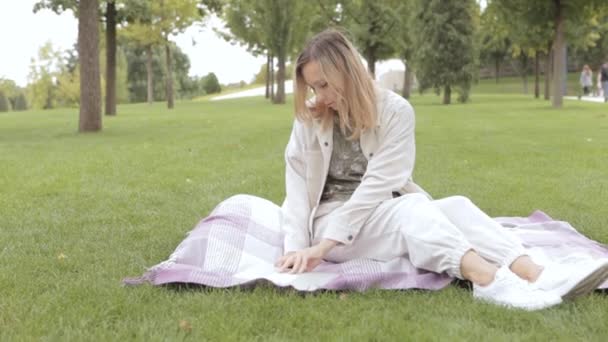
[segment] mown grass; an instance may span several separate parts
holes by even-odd
[[[104,131],[97,134],[77,134],[77,110],[62,110],[0,114],[0,341],[39,340],[419,340],[604,340],[608,333],[608,296],[597,294],[541,312],[512,311],[474,301],[468,290],[453,286],[438,292],[414,291],[371,291],[364,293],[301,295],[268,287],[246,290],[179,291],[154,287],[122,288],[121,278],[141,274],[145,268],[165,259],[193,226],[220,201],[235,193],[250,193],[280,203],[284,194],[282,154],[292,123],[291,106],[272,106],[259,97],[215,102],[182,102],[171,112],[162,103],[120,106],[118,117],[104,117]],[[476,94],[470,104],[441,105],[439,96],[415,96],[412,100],[417,112],[417,160],[415,180],[436,197],[463,193],[493,216],[526,215],[539,208],[556,218],[566,220],[593,239],[608,242],[605,200],[607,188],[608,105],[571,101],[561,110],[552,109],[548,102],[521,95]]]
[[[524,85],[524,79],[521,77],[500,77],[497,82],[495,78],[488,78],[480,79],[473,87],[472,94],[528,94],[530,97],[534,95],[535,78],[533,74],[527,76],[527,89]],[[583,92],[579,82],[580,73],[576,72],[569,72],[567,78],[565,91],[567,96],[578,96]],[[540,98],[544,98],[545,80],[544,75],[540,75],[539,82],[539,86]]]

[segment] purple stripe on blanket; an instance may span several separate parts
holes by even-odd
[[[172,283],[189,283],[215,287],[229,287],[256,283],[260,281],[269,281],[279,287],[290,286],[300,290],[311,291],[324,289],[333,290],[351,290],[362,291],[373,288],[388,289],[419,289],[438,290],[448,285],[453,279],[444,274],[438,274],[417,269],[404,257],[385,262],[363,259],[358,259],[339,264],[323,263],[312,272],[301,276],[290,276],[277,273],[273,266],[274,261],[283,253],[283,235],[280,231],[280,208],[271,202],[261,198],[247,195],[236,195],[220,203],[207,218],[201,220],[176,249],[167,260],[150,268],[142,277],[123,279],[125,285],[136,285],[146,283],[157,285]],[[541,211],[536,211],[528,217],[501,217],[496,220],[519,237],[526,248],[534,249],[553,259],[558,259],[574,253],[608,258],[608,247],[585,237],[566,222],[556,221]],[[599,287],[608,289],[608,281]]]

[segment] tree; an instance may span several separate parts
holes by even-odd
[[[10,107],[8,99],[4,92],[0,90],[0,112],[5,112],[9,111]]]
[[[454,88],[460,93],[459,100],[466,101],[478,67],[477,56],[477,49],[475,45],[476,18],[478,7],[474,0],[453,1],[445,0],[418,0],[415,12],[415,18],[413,26],[417,28],[417,33],[415,38],[417,50],[415,56],[417,68],[417,74],[421,91],[433,87],[438,94],[443,89],[443,104],[451,104],[451,93]]]
[[[54,108],[57,103],[57,86],[55,82],[60,68],[61,58],[61,52],[54,49],[51,43],[49,41],[39,48],[37,58],[31,59],[30,71],[28,75],[28,85],[27,89],[32,107],[39,109],[47,109]]]
[[[148,104],[153,104],[155,97],[154,85],[153,56],[153,46],[160,44],[160,32],[153,27],[152,22],[153,19],[149,3],[144,1],[133,1],[131,5],[133,15],[129,23],[120,33],[123,36],[130,42],[134,42],[145,49],[146,58],[145,62],[147,78],[147,100]]]
[[[370,73],[374,78],[376,61],[388,58],[394,55],[396,45],[394,41],[395,32],[400,32],[398,28],[400,20],[398,13],[400,7],[408,7],[404,1],[392,0],[342,0],[326,1],[318,0],[320,12],[329,24],[345,27],[350,34],[354,43],[365,58]]]
[[[203,12],[199,11],[197,4],[198,0],[158,0],[160,1],[147,2],[137,1],[141,14],[137,16],[132,24],[128,25],[125,33],[129,38],[137,41],[148,49],[148,74],[151,78],[151,50],[153,46],[160,45],[165,48],[165,66],[167,70],[166,85],[166,91],[167,105],[170,110],[174,107],[174,85],[172,55],[172,51],[169,39],[170,36],[178,34],[182,32],[196,21],[202,19]],[[150,93],[151,85],[149,85],[149,95]]]
[[[395,48],[397,56],[402,60],[405,68],[402,95],[404,98],[409,99],[411,93],[411,89],[414,73],[414,66],[413,59],[415,48],[414,43],[413,14],[413,3],[410,1],[404,1],[398,5],[395,11],[398,19],[395,37]]]
[[[116,116],[116,105],[117,101],[116,92],[116,66],[117,36],[116,30],[117,22],[117,15],[116,2],[108,0],[106,3],[105,19],[106,29],[106,77],[105,82],[106,86],[105,99],[105,114],[107,115]]]
[[[151,53],[148,53],[148,48],[143,48],[136,44],[131,44],[127,41],[123,46],[127,67],[126,75],[129,101],[134,102],[143,102],[149,99],[148,95],[148,75],[156,81],[151,88],[152,97],[158,100],[165,101],[166,91],[165,83],[166,73],[166,69],[164,65],[165,54],[163,46],[157,46],[150,49]],[[176,95],[183,97],[189,97],[200,94],[197,93],[199,88],[197,83],[196,89],[192,89],[193,85],[191,80],[188,75],[190,66],[190,62],[187,55],[181,51],[175,43],[171,42],[171,50],[174,74],[177,86]],[[150,73],[147,72],[148,66],[148,60],[150,60]]]
[[[3,92],[9,102],[10,105],[14,110],[15,106],[15,102],[18,96],[22,94],[22,89],[12,80],[8,79],[0,78],[0,91]]]
[[[308,15],[312,12],[310,3],[303,1],[269,0],[227,0],[225,4],[221,9],[221,16],[226,21],[229,32],[219,33],[226,39],[238,42],[247,46],[249,50],[255,53],[267,52],[269,66],[272,65],[276,56],[278,69],[276,74],[277,88],[276,95],[272,97],[273,103],[281,104],[285,102],[285,92],[286,66],[288,58],[295,54],[296,49],[300,48],[310,30],[311,22]],[[273,68],[269,67],[271,83],[273,76],[271,72]]]
[[[101,1],[106,6],[103,12],[98,4],[98,7],[103,14],[97,18],[103,17],[105,21],[106,45],[106,90],[105,115],[116,115],[116,28],[118,23],[124,21],[129,14],[122,12],[128,11],[130,7],[124,6],[135,2],[138,0],[126,0],[118,2],[114,0]],[[79,0],[40,0],[34,6],[33,11],[37,12],[43,9],[49,9],[58,14],[60,14],[68,10],[72,10],[74,14],[78,19],[79,5]],[[120,7],[122,11],[116,10]]]
[[[26,109],[28,108],[27,101],[24,94],[23,93],[19,93],[15,100],[15,103],[13,107],[13,110],[18,111],[28,110]]]
[[[274,97],[274,83],[273,79],[274,65],[274,57],[268,46],[262,27],[264,23],[259,16],[252,16],[253,4],[251,1],[246,1],[233,0],[226,2],[225,6],[222,5],[214,7],[214,11],[225,21],[229,32],[220,31],[216,31],[221,37],[230,42],[235,42],[245,46],[249,52],[256,56],[263,54],[268,58],[265,67],[265,97],[272,100]],[[201,0],[207,6],[209,0]]]
[[[499,82],[501,62],[505,59],[511,46],[509,38],[509,23],[504,20],[494,3],[489,3],[482,14],[480,24],[480,44],[480,55],[482,60],[493,64],[494,68],[495,82]]]
[[[203,82],[203,87],[206,93],[208,94],[217,93],[221,92],[221,87],[219,82],[215,74],[213,73],[208,73],[203,79],[202,84]]]
[[[92,132],[102,130],[101,111],[101,88],[99,71],[98,26],[98,0],[80,0],[78,8],[79,12],[78,41],[78,47],[79,59],[81,68],[80,73],[80,92],[81,96],[80,105],[80,109],[79,132]]]

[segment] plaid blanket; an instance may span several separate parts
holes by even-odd
[[[278,273],[273,264],[282,255],[283,235],[280,230],[280,208],[270,201],[250,195],[236,195],[220,203],[207,218],[200,221],[170,256],[168,260],[151,267],[141,278],[124,278],[123,283],[129,285],[148,283],[155,285],[174,283],[186,283],[225,288],[235,286],[254,285],[261,282],[269,282],[280,287],[292,287],[299,291],[332,290],[350,290],[363,291],[370,288],[393,289],[419,289],[438,290],[448,285],[453,279],[446,275],[416,269],[405,256],[387,262],[359,259],[337,264],[324,262],[312,272],[297,275]],[[566,222],[556,221],[538,211],[526,218],[501,217],[496,220],[519,236],[533,258],[540,263],[545,260],[564,261],[585,258],[608,257],[608,246],[602,245],[583,236]],[[599,287],[608,289],[608,281]]]

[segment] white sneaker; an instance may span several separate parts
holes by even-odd
[[[546,308],[562,303],[561,297],[554,292],[550,291],[543,291],[532,286],[526,281],[520,278],[512,272],[506,267],[501,267],[496,273],[494,281],[486,286],[473,285],[473,296],[478,299],[499,305],[513,308],[517,308],[532,311]]]
[[[597,259],[593,260],[580,261],[567,264],[559,264],[553,263],[546,265],[539,277],[532,285],[540,290],[549,291],[553,291],[566,300],[571,300],[577,297],[585,295],[591,292],[608,279],[608,259]]]

